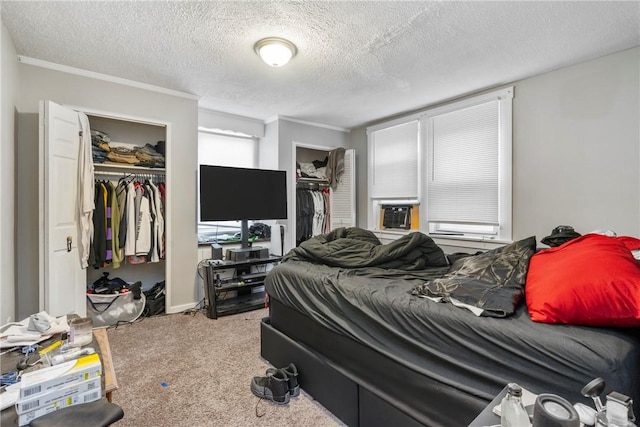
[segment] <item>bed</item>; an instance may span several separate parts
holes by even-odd
[[[270,299],[270,314],[261,324],[261,354],[273,365],[282,367],[293,361],[298,367],[301,387],[349,426],[388,425],[417,426],[463,426],[469,424],[508,382],[515,382],[534,392],[552,392],[574,402],[592,403],[580,394],[580,389],[595,377],[605,378],[607,391],[615,390],[633,397],[635,413],[640,413],[640,332],[632,323],[619,327],[533,322],[525,300],[524,284],[530,260],[535,258],[535,238],[529,238],[497,250],[473,255],[445,255],[427,235],[416,233],[384,246],[368,231],[350,227],[312,238],[287,254],[281,264],[271,270],[264,284]],[[500,276],[500,286],[487,286],[487,276]]]

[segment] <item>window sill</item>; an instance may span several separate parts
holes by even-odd
[[[482,238],[466,236],[442,235],[426,234],[431,237],[438,246],[448,247],[461,249],[482,250],[489,250],[501,247],[512,242],[503,240]],[[376,230],[369,230],[374,233],[381,241],[387,240],[395,240],[402,236],[419,230]]]
[[[238,245],[242,243],[238,240],[229,240],[227,241],[221,240],[217,242],[214,240],[209,241],[199,240],[198,243],[199,246],[209,246],[216,243],[221,246]],[[256,243],[265,242],[270,242],[270,238],[259,238],[252,243]]]

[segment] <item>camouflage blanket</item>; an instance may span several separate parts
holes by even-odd
[[[473,256],[461,258],[453,263],[448,273],[441,278],[430,280],[415,287],[412,293],[415,295],[441,299],[446,302],[461,303],[480,309],[480,315],[494,317],[507,317],[514,313],[524,294],[524,286],[530,258],[536,251],[536,240],[533,236],[497,249],[478,254]]]

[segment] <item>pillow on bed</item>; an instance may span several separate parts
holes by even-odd
[[[635,327],[640,326],[640,263],[632,256],[631,249],[640,247],[640,240],[630,237],[610,237],[597,234],[588,234],[557,247],[541,251],[532,257],[530,264],[525,287],[527,306],[532,320],[539,322],[587,325],[594,326],[612,326]]]
[[[459,302],[482,310],[480,315],[495,317],[505,317],[513,314],[521,300],[524,293],[523,288],[525,281],[529,260],[535,252],[536,240],[533,236],[496,249],[488,251],[472,256],[459,259],[453,263],[448,273],[441,278],[435,279],[417,286],[413,291],[414,295],[436,298],[441,297],[456,304]]]
[[[634,238],[635,237],[624,236],[620,236],[615,238],[615,240],[622,243],[623,244],[631,251],[640,249],[640,239]]]

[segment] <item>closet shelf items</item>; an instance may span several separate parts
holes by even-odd
[[[296,162],[296,175],[297,179],[307,179],[312,178],[328,181],[327,173],[327,169],[328,155],[323,161],[315,160],[312,162]]]
[[[154,145],[147,143],[143,146],[137,146],[123,142],[113,142],[108,134],[99,130],[91,129],[92,153],[94,164],[99,164],[107,162],[130,166],[139,166],[153,168],[165,168],[165,141],[159,141]]]

